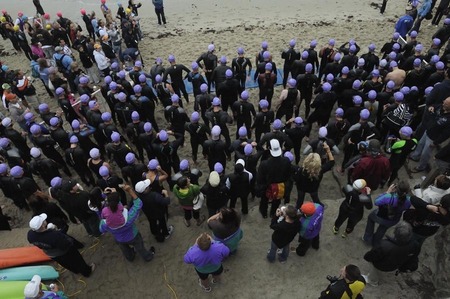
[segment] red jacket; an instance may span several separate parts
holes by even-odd
[[[359,179],[363,179],[367,182],[367,186],[371,188],[372,190],[376,190],[380,185],[385,183],[389,179],[391,171],[389,159],[384,156],[380,154],[376,156],[370,155],[363,157],[355,167],[352,173],[352,179],[355,180]]]

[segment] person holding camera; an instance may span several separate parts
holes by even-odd
[[[370,194],[372,190],[367,186],[365,179],[359,179],[354,181],[352,185],[346,185],[343,189],[345,196],[344,200],[340,205],[338,217],[336,218],[335,223],[333,227],[333,233],[336,235],[339,231],[340,226],[347,220],[347,225],[345,230],[341,236],[345,238],[351,233],[358,222],[363,218],[364,212],[364,207],[370,210],[373,206]]]
[[[377,197],[374,204],[380,208],[372,211],[368,218],[363,240],[367,243],[377,247],[388,229],[397,224],[400,220],[404,211],[410,208],[411,205],[409,191],[410,193],[410,185],[405,181],[400,181],[399,183],[390,185],[386,192]],[[380,224],[374,234],[375,223]]]
[[[297,210],[291,205],[287,206],[283,206],[277,209],[275,215],[272,219],[271,223],[270,228],[274,230],[272,235],[271,246],[267,254],[267,258],[269,262],[273,263],[275,260],[275,256],[279,248],[283,251],[279,254],[279,259],[280,263],[285,263],[289,255],[289,246],[291,242],[300,230],[300,223],[297,216]]]
[[[326,276],[330,283],[326,290],[322,291],[319,299],[328,299],[345,298],[349,298],[362,299],[363,297],[361,294],[365,287],[366,282],[361,273],[360,269],[354,265],[350,264],[343,267],[340,271],[339,277]]]
[[[143,205],[142,201],[135,192],[130,185],[123,185],[121,188],[129,194],[133,200],[133,204],[129,210],[124,224],[117,228],[112,228],[107,224],[105,219],[101,219],[99,228],[101,233],[111,232],[113,235],[116,242],[119,246],[125,258],[129,261],[133,261],[137,252],[147,262],[153,259],[155,252],[155,248],[151,247],[148,251],[144,246],[144,242],[142,236],[136,226],[135,222]],[[120,195],[116,192],[107,193],[107,199],[108,205],[112,213],[122,213],[118,208],[120,200]]]

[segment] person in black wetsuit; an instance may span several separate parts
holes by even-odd
[[[185,66],[181,64],[177,64],[174,55],[169,55],[168,61],[171,65],[166,69],[164,75],[163,80],[165,83],[170,75],[170,79],[173,90],[180,98],[182,93],[187,103],[189,103],[189,99],[183,79],[183,71],[185,71],[188,75],[191,71]]]
[[[299,52],[295,50],[296,41],[297,40],[293,39],[289,42],[289,48],[281,53],[281,58],[284,59],[283,75],[283,87],[286,88],[286,84],[288,79],[289,73],[291,73],[291,70],[293,62],[300,59],[300,54]],[[296,73],[295,76],[291,74],[291,75],[294,79],[297,75]]]
[[[204,78],[200,73],[198,69],[199,69],[199,66],[197,62],[193,62],[191,65],[192,71],[187,76],[187,80],[192,83],[194,97],[195,97],[201,93],[200,87],[203,83],[207,83],[206,82]]]
[[[30,149],[30,154],[33,158],[30,164],[30,169],[33,174],[40,176],[49,187],[51,186],[50,183],[53,178],[57,176],[59,177],[61,176],[58,169],[58,164],[54,160],[42,156],[41,152],[38,148],[34,147]]]
[[[203,156],[208,160],[208,164],[210,171],[214,171],[214,165],[218,162],[222,164],[225,169],[226,165],[226,161],[231,159],[231,155],[228,149],[229,147],[226,142],[220,139],[221,132],[221,128],[216,124],[211,131],[211,139],[207,140],[203,143]]]
[[[312,73],[314,74],[316,69],[319,69],[319,65],[318,54],[316,50],[315,49],[317,45],[317,41],[316,40],[312,40],[310,43],[310,47],[308,48],[306,48],[303,50],[308,52],[307,64],[308,63],[310,63],[312,66]]]
[[[245,126],[247,130],[247,134],[248,138],[251,138],[251,130],[252,116],[255,117],[256,115],[256,111],[253,104],[248,101],[249,97],[248,91],[244,90],[240,96],[240,100],[235,102],[232,107],[233,114],[234,118],[237,122],[237,128],[240,128],[241,126]],[[236,132],[236,137],[238,137],[238,132]]]
[[[255,139],[258,144],[260,140],[263,133],[264,134],[270,132],[270,126],[273,122],[275,118],[275,115],[273,111],[269,109],[269,104],[267,100],[263,99],[259,102],[260,111],[256,114],[253,125],[252,124],[251,130],[255,129]]]
[[[264,61],[263,54],[264,52],[268,51],[268,43],[267,41],[263,41],[261,44],[261,46],[262,50],[256,54],[255,60],[255,64],[256,66],[260,63]]]
[[[202,54],[196,61],[198,64],[200,68],[202,68],[205,73],[205,75],[207,82],[208,89],[208,93],[210,93],[211,89],[212,79],[212,74],[214,70],[217,66],[218,57],[214,54],[215,52],[215,48],[214,44],[210,44],[209,46],[208,44],[208,51]],[[203,60],[204,65],[200,64]]]
[[[194,109],[196,112],[200,112],[202,118],[206,126],[209,126],[209,121],[207,117],[206,116],[207,110],[211,107],[211,103],[214,97],[214,96],[208,93],[208,88],[207,84],[203,84],[200,86],[201,94],[195,97]]]
[[[233,59],[232,62],[232,70],[235,75],[235,77],[240,83],[241,89],[244,90],[245,88],[245,84],[248,77],[250,77],[252,69],[252,64],[250,59],[244,57],[245,50],[241,47],[240,46],[237,50],[238,57]],[[247,73],[247,69],[248,67],[248,71]]]
[[[231,69],[227,69],[225,73],[226,78],[223,82],[216,86],[216,91],[217,97],[221,98],[222,107],[223,111],[228,112],[228,107],[232,107],[233,105],[238,99],[241,88],[238,80],[233,77],[233,73]]]
[[[192,156],[194,163],[197,163],[198,150],[198,146],[203,144],[208,138],[207,136],[210,132],[209,127],[204,124],[200,123],[199,120],[200,116],[198,112],[192,112],[190,119],[190,123],[186,123],[185,126],[186,131],[190,134],[190,140],[192,152]]]
[[[232,68],[226,65],[227,61],[227,60],[226,56],[221,56],[219,63],[213,71],[211,77],[211,79],[215,86],[216,90],[217,90],[220,84],[226,80],[226,71],[231,69]]]
[[[324,74],[324,70],[327,64],[333,62],[334,55],[336,51],[334,49],[335,41],[334,39],[330,39],[327,46],[321,49],[319,53],[319,55],[321,59],[319,69],[319,78],[322,78]]]
[[[79,176],[83,183],[84,183],[88,186],[95,186],[95,180],[90,169],[87,164],[88,157],[86,152],[78,145],[78,139],[75,135],[70,138],[70,148],[65,150],[65,155],[67,163],[72,166]]]
[[[258,75],[259,97],[261,99],[266,99],[269,103],[269,108],[271,107],[271,103],[273,96],[274,92],[274,88],[277,80],[277,75],[273,71],[273,67],[272,63],[268,63],[266,64],[265,65],[265,72]]]
[[[229,147],[231,143],[230,135],[229,134],[229,130],[226,123],[230,124],[234,121],[233,120],[226,112],[221,109],[221,102],[219,98],[215,97],[212,102],[212,110],[207,113],[206,116],[209,120],[211,124],[211,127],[216,126],[216,125],[220,127],[221,131],[221,133],[224,137],[226,142],[227,147]]]
[[[313,68],[312,64],[308,63],[305,67],[305,74],[299,75],[297,78],[297,87],[299,90],[301,95],[301,99],[295,111],[295,116],[298,116],[301,103],[304,99],[305,103],[305,118],[309,117],[311,100],[312,100],[313,90],[319,86],[319,80],[317,76],[313,72],[314,68]]]

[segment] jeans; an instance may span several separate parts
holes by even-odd
[[[273,262],[275,261],[276,253],[278,248],[276,244],[272,241],[271,242],[271,247],[267,255],[267,260],[268,258],[269,262]],[[286,261],[289,255],[289,247],[290,243],[288,244],[282,248],[282,251],[280,255],[279,253],[279,261],[281,262]]]
[[[419,141],[417,146],[413,153],[411,154],[411,158],[416,159],[414,160],[420,159],[419,161],[419,165],[416,167],[420,170],[424,170],[427,166],[430,160],[432,152],[432,148],[429,146],[431,145],[433,141],[428,137],[427,132],[425,132]]]
[[[145,249],[143,239],[140,233],[138,233],[135,237],[135,238],[127,242],[117,242],[123,254],[128,261],[133,261],[135,257],[136,252],[146,261],[150,261],[153,259],[154,253]]]
[[[377,246],[380,242],[388,229],[398,223],[398,220],[388,220],[377,216],[378,209],[372,211],[369,215],[363,239],[366,242],[372,244],[373,247]],[[374,232],[375,223],[378,223],[379,225],[374,235]]]

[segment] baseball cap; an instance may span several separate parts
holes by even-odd
[[[367,185],[365,180],[363,179],[358,179],[354,181],[352,187],[356,190],[361,190],[367,186],[365,185]]]
[[[141,181],[137,183],[136,183],[135,187],[135,191],[139,193],[143,193],[146,189],[147,188],[151,185],[151,181],[150,179],[146,179],[146,180]]]
[[[42,214],[35,216],[31,219],[29,223],[29,227],[34,231],[36,231],[40,229],[43,223],[47,218],[47,214],[43,213]],[[28,297],[34,298],[36,296],[25,296]],[[39,289],[39,284],[38,287]]]
[[[280,144],[278,140],[277,139],[274,139],[270,140],[270,152],[273,157],[277,157],[281,156],[282,152]]]
[[[316,210],[315,204],[312,202],[307,202],[303,204],[302,203],[301,209],[300,207],[301,212],[307,216],[310,216],[314,214]]]
[[[38,275],[34,275],[30,281],[25,285],[24,292],[24,296],[27,298],[34,298],[39,294],[41,281],[41,277]],[[47,215],[46,214],[42,214],[40,215],[45,215],[45,218],[47,218]],[[30,221],[30,225],[31,227],[31,223]],[[40,217],[38,216],[37,216],[35,217]]]

